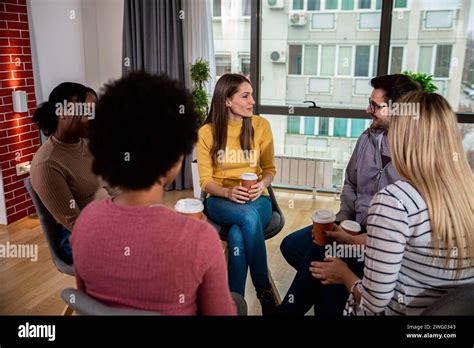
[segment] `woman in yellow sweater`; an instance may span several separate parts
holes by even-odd
[[[270,221],[272,213],[272,205],[266,189],[271,183],[276,173],[274,158],[273,138],[269,122],[261,117],[253,116],[253,106],[255,102],[252,96],[253,90],[250,82],[246,77],[236,74],[224,74],[216,84],[209,114],[204,124],[199,131],[197,149],[197,159],[200,177],[200,184],[203,191],[209,194],[206,204],[207,213],[210,219],[220,225],[230,227],[228,237],[229,258],[228,262],[229,284],[231,291],[244,295],[248,267],[262,307],[263,314],[271,314],[275,307],[275,300],[269,282],[264,235],[262,230]],[[240,185],[240,176],[244,173],[252,173],[258,175],[258,182],[248,190]]]

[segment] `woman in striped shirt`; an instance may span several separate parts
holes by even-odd
[[[312,275],[324,284],[344,284],[350,294],[344,314],[419,315],[437,299],[451,289],[474,281],[473,243],[474,239],[474,187],[473,176],[463,149],[455,114],[445,99],[438,94],[419,92],[413,92],[401,98],[392,112],[389,135],[393,164],[404,179],[386,187],[373,198],[368,216],[364,277],[360,279],[338,258],[327,258],[322,262],[312,262],[310,269]],[[402,110],[406,113],[393,113]]]

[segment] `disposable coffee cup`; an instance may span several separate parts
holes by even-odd
[[[313,233],[313,242],[318,245],[323,246],[332,242],[334,238],[328,237],[323,235],[323,231],[333,231],[333,224],[336,220],[336,216],[334,212],[329,210],[319,210],[314,212],[312,216],[313,226],[312,235]]]
[[[245,173],[240,176],[241,183],[241,187],[242,186],[247,189],[248,192],[252,186],[258,183],[258,177],[256,174],[252,173]]]
[[[359,234],[361,232],[361,228],[360,224],[355,221],[347,220],[345,220],[341,222],[340,227],[345,231],[353,235]]]
[[[176,203],[175,208],[176,212],[188,216],[188,217],[200,220],[204,220],[205,217],[203,213],[204,207],[204,206],[200,200],[196,199],[181,199]]]

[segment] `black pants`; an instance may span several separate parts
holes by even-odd
[[[298,267],[297,273],[282,303],[278,307],[278,313],[284,315],[305,315],[310,308],[314,306],[315,316],[323,318],[338,316],[342,316],[346,301],[349,295],[344,284],[330,285],[322,285],[320,281],[312,276],[309,270],[311,261],[323,261],[325,257],[325,248],[312,243],[308,251]],[[356,258],[342,258],[353,272],[362,279],[364,263]]]

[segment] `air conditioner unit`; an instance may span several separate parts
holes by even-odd
[[[273,64],[274,63],[286,63],[286,52],[284,51],[275,51],[271,52],[270,58]]]
[[[267,4],[269,8],[276,9],[280,9],[284,8],[284,0],[267,0]]]
[[[302,26],[306,24],[307,22],[306,12],[293,12],[289,14],[289,21],[290,25],[297,26]]]

